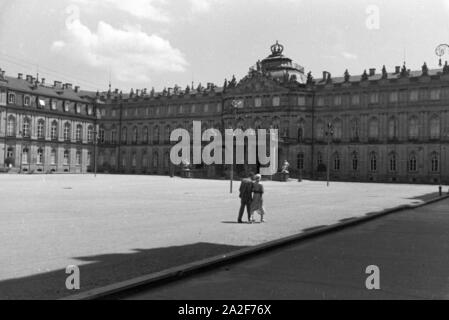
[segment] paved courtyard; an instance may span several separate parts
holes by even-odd
[[[90,175],[19,175],[0,175],[2,190],[0,194],[0,298],[19,297],[55,297],[51,291],[56,286],[64,287],[65,275],[63,271],[67,265],[92,266],[100,260],[108,261],[102,267],[105,278],[97,281],[84,279],[85,289],[152,271],[157,271],[174,265],[219,254],[239,247],[250,246],[294,234],[313,227],[332,224],[340,220],[399,205],[420,202],[419,197],[437,191],[437,186],[346,183],[332,183],[328,189],[324,182],[264,182],[266,190],[265,202],[267,211],[266,224],[235,224],[239,203],[238,194],[229,195],[229,181],[195,180],[148,176],[116,176],[100,175],[96,178]],[[19,295],[12,292],[19,283],[25,285],[34,281],[34,287]],[[53,286],[40,296],[39,291],[43,281],[53,282]],[[67,292],[57,292],[56,296],[67,295]],[[139,254],[140,260],[132,260]],[[151,251],[153,255],[142,255]],[[55,274],[62,277],[55,280]],[[38,278],[42,274],[48,277]],[[179,248],[173,251],[168,248]],[[149,257],[155,257],[151,262]]]

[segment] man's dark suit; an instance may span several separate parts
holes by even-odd
[[[253,183],[251,179],[247,178],[244,178],[241,183],[240,190],[241,206],[240,208],[238,222],[241,223],[242,221],[243,216],[245,208],[246,207],[248,214],[248,221],[250,221],[251,217],[251,211],[252,195]]]

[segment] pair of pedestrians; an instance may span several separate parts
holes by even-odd
[[[238,219],[238,223],[243,223],[243,215],[246,207],[248,215],[248,223],[254,223],[255,221],[254,214],[257,212],[260,216],[260,221],[261,223],[265,222],[264,217],[266,213],[263,204],[263,200],[264,188],[261,183],[262,177],[260,174],[255,175],[251,172],[247,177],[242,180],[240,188],[240,193],[241,205]]]

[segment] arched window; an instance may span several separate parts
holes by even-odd
[[[412,153],[409,157],[409,159],[408,168],[410,172],[416,172],[417,170],[417,159],[416,154]]]
[[[159,156],[157,152],[156,151],[153,155],[153,166],[154,168],[158,168],[159,164]]]
[[[155,126],[153,130],[153,143],[157,144],[158,142],[159,144],[160,138],[160,131],[159,126]]]
[[[117,131],[115,127],[113,127],[111,131],[111,144],[116,144],[117,142]]]
[[[396,172],[397,170],[397,155],[395,153],[391,153],[389,156],[389,171],[392,172]]]
[[[29,118],[25,118],[23,122],[22,131],[22,136],[25,138],[30,138],[31,136],[31,120]]]
[[[376,172],[377,170],[377,157],[376,152],[375,154],[374,152],[370,154],[370,171],[372,172]]]
[[[37,138],[40,139],[44,139],[45,137],[45,124],[44,120],[40,120],[38,121],[37,130]]]
[[[323,160],[322,153],[320,152],[318,152],[317,157],[317,165],[319,166],[323,164]]]
[[[102,125],[99,129],[99,135],[98,140],[99,138],[99,143],[104,144],[105,142],[105,130],[103,126]]]
[[[28,147],[24,147],[22,150],[22,164],[26,165],[29,164],[29,151]]]
[[[93,143],[94,138],[93,135],[93,126],[89,126],[88,129],[87,133],[87,137],[88,143]]]
[[[64,141],[70,141],[71,137],[71,125],[69,123],[66,123],[65,122],[63,135]]]
[[[55,141],[56,140],[58,139],[58,125],[57,121],[53,121],[51,125],[51,140]]]
[[[360,136],[360,127],[359,120],[357,119],[353,119],[351,122],[351,140],[358,140]]]
[[[430,138],[433,139],[439,139],[440,137],[440,121],[439,117],[435,116],[430,119]]]
[[[359,170],[358,169],[358,155],[355,151],[352,155],[352,169],[355,171]]]
[[[142,155],[141,162],[141,166],[143,169],[147,169],[148,167],[148,162],[147,153],[145,150]]]
[[[38,165],[42,165],[44,162],[44,152],[42,148],[39,148],[37,152],[37,155],[36,162]]]
[[[431,154],[431,172],[436,173],[440,171],[439,159],[439,155],[435,152]]]
[[[138,142],[138,129],[139,128],[135,127],[133,129],[133,135],[132,142],[133,144],[137,144]]]
[[[171,133],[171,129],[170,125],[167,125],[165,129],[165,138],[166,140],[164,141],[169,142],[170,140]]]
[[[325,131],[324,128],[324,123],[321,121],[320,120],[317,124],[316,130],[316,134],[317,140],[323,140],[324,138]]]
[[[127,135],[128,137],[127,129],[128,128],[124,127],[122,129],[122,135],[121,140],[122,138],[122,144],[126,144],[127,142]]]
[[[336,120],[335,120],[333,125],[334,133],[333,138],[336,140],[341,140],[342,138],[342,121],[338,119]]]
[[[126,157],[126,152],[124,152],[122,153],[121,162],[122,162],[121,165],[123,169],[126,168],[127,161],[125,160],[127,160]]]
[[[334,171],[339,171],[341,167],[341,163],[339,154],[337,153],[335,153],[333,157]]]
[[[132,154],[132,158],[131,161],[132,159],[131,163],[132,161],[132,167],[135,168],[137,167],[137,156],[136,152],[133,152]]]
[[[299,142],[301,142],[304,138],[304,131],[305,125],[303,121],[300,121],[298,125],[298,129],[297,136]],[[257,128],[255,129],[261,129],[259,128],[255,127]]]
[[[10,116],[8,119],[7,126],[7,135],[10,137],[15,137],[16,135],[16,120],[14,116]]]
[[[299,153],[297,156],[297,169],[300,170],[304,170],[304,155],[303,153]]]
[[[63,161],[63,165],[68,166],[70,163],[70,151],[66,149],[65,151],[64,149]]]
[[[80,150],[77,150],[76,155],[76,164],[77,166],[81,166],[82,164],[82,154]]]
[[[376,118],[372,118],[369,123],[369,138],[373,140],[377,140],[379,137],[379,123],[377,119]]]
[[[143,143],[147,144],[149,140],[149,132],[148,127],[144,127],[143,132]]]
[[[82,126],[80,125],[79,124],[76,128],[76,140],[77,142],[81,142],[82,140]]]
[[[56,151],[55,149],[52,149],[50,155],[50,164],[52,165],[56,165],[57,161],[56,154],[57,156]]]
[[[409,138],[412,139],[418,139],[419,135],[419,128],[418,119],[417,117],[413,117],[409,119],[409,129],[408,127],[409,134]]]
[[[170,167],[170,153],[168,152],[167,151],[164,155],[164,168],[167,169]]]
[[[391,140],[397,139],[398,137],[398,122],[396,118],[394,117],[393,117],[389,119],[388,126],[388,138]]]

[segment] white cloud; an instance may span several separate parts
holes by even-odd
[[[171,46],[170,42],[157,35],[150,35],[137,28],[125,27],[121,29],[117,29],[103,21],[98,22],[97,30],[93,32],[78,19],[74,19],[67,27],[66,39],[53,42],[52,50],[92,67],[110,70],[115,78],[120,81],[139,82],[145,82],[150,80],[149,75],[155,72],[184,72],[187,63],[181,51]]]
[[[169,22],[170,18],[167,12],[160,8],[159,4],[165,4],[167,0],[70,0],[74,3],[82,5],[84,8],[95,9],[106,7],[113,8],[121,11],[131,15],[138,18],[159,22]]]
[[[342,56],[346,59],[350,60],[354,60],[358,59],[358,56],[356,54],[344,51],[343,53],[342,51]]]

